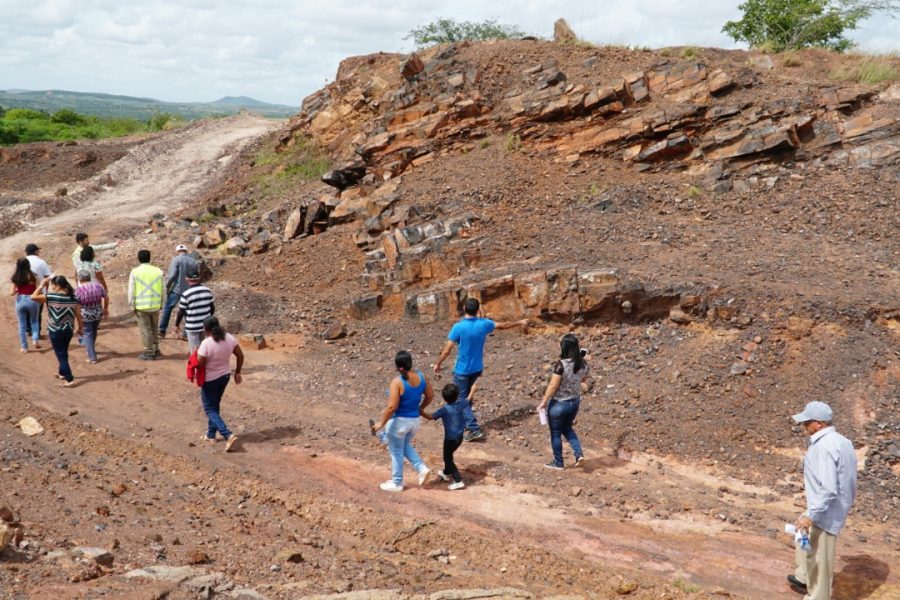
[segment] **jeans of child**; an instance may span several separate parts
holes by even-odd
[[[391,457],[392,473],[392,480],[397,485],[403,485],[403,472],[404,458],[409,461],[413,468],[418,472],[427,468],[413,447],[412,442],[419,428],[420,421],[419,417],[410,418],[406,417],[394,417],[388,421],[385,429],[387,436],[389,453]]]
[[[582,447],[573,427],[573,423],[577,415],[580,403],[579,397],[561,401],[551,400],[548,406],[548,419],[551,438],[551,445],[556,466],[563,467],[562,444],[562,435],[566,438],[572,448],[576,460],[583,455]]]
[[[93,321],[83,321],[83,329],[82,344],[85,346],[88,358],[92,362],[97,362],[97,357],[95,347],[100,320]]]
[[[452,440],[444,439],[443,446],[444,474],[452,478],[453,482],[458,482],[462,481],[461,475],[454,461],[454,453],[460,446],[463,442],[463,438],[461,437]]]
[[[230,373],[214,380],[205,382],[201,387],[200,393],[204,411],[208,418],[208,428],[206,436],[209,439],[214,439],[217,431],[227,440],[232,434],[225,423],[220,414],[220,405],[222,397],[230,379]]]
[[[49,337],[55,354],[59,364],[58,374],[68,382],[72,382],[74,379],[69,363],[68,350],[73,334],[73,330],[68,328],[55,331],[49,331]]]
[[[458,398],[468,400],[469,392],[471,388],[477,380],[483,373],[480,371],[475,373],[465,375],[454,373],[453,378],[453,383],[458,387],[459,393]],[[480,428],[470,403],[464,408],[463,413],[465,421],[465,430],[471,432],[479,432]]]
[[[40,304],[31,299],[30,295],[20,294],[16,296],[16,311],[18,322],[19,339],[21,348],[27,350],[27,330],[31,331],[32,338],[34,343],[39,342],[39,328],[38,319]]]
[[[176,292],[171,292],[167,295],[158,326],[160,334],[164,334],[167,330],[172,312],[179,302],[181,294]]]

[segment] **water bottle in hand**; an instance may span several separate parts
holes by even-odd
[[[811,549],[811,546],[809,538],[808,531],[804,529],[800,531],[800,536],[798,544],[800,549],[808,553]]]

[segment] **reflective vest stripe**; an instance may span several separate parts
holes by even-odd
[[[162,298],[163,278],[162,271],[150,265],[143,265],[134,270],[132,274],[134,282],[134,294],[133,299],[135,310],[160,310],[162,307]]]

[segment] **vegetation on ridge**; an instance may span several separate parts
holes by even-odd
[[[842,52],[852,47],[854,43],[844,36],[845,31],[856,29],[860,22],[878,11],[892,15],[900,10],[900,0],[747,0],[738,6],[744,15],[740,20],[727,22],[722,30],[736,41],[743,41],[755,48],[767,48],[774,52],[811,47],[820,47]]]
[[[465,40],[481,41],[493,39],[511,39],[524,37],[526,34],[516,26],[499,23],[495,20],[489,19],[481,22],[457,21],[453,19],[440,18],[433,22],[413,29],[402,39],[412,39],[417,46],[421,47],[443,43],[448,43]]]

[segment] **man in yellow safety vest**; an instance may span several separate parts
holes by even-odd
[[[162,270],[150,264],[151,255],[149,250],[143,249],[138,252],[138,258],[140,265],[131,271],[129,279],[128,292],[128,302],[136,317],[145,352],[138,357],[142,360],[154,360],[161,355],[159,348],[159,333],[158,329],[159,315],[163,305],[164,283],[164,274]]]

